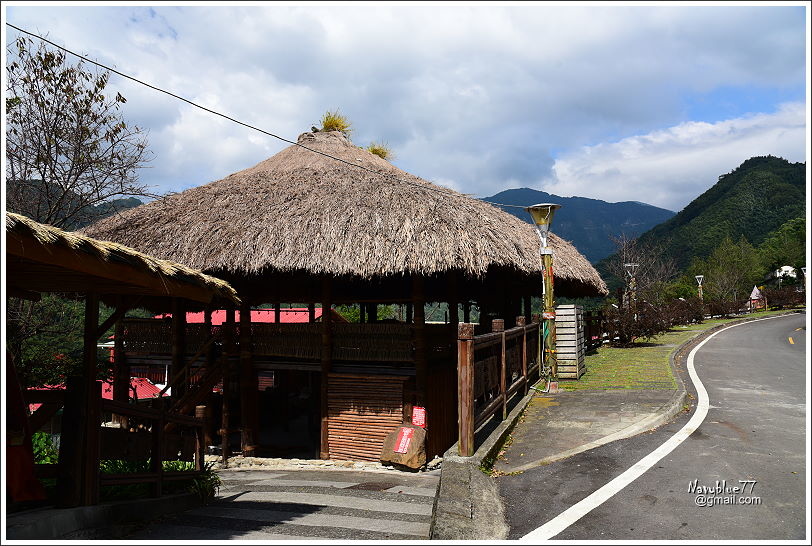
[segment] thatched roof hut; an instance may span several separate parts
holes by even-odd
[[[342,159],[346,164],[295,145],[254,166],[211,183],[181,192],[101,221],[84,230],[95,237],[117,241],[162,258],[180,262],[230,280],[244,294],[238,279],[271,274],[289,275],[291,283],[302,273],[368,281],[416,274],[428,277],[456,270],[469,279],[483,279],[488,271],[501,269],[523,276],[540,288],[541,264],[534,227],[487,203],[421,179],[356,146],[339,132],[303,133],[298,140],[300,145]],[[606,286],[593,267],[571,244],[553,235],[557,293],[568,295],[605,295]]]
[[[66,232],[58,228],[37,222],[22,215],[6,213],[6,249],[8,272],[8,288],[19,293],[49,292],[91,292],[110,295],[142,295],[145,301],[155,300],[168,301],[176,296],[203,304],[240,304],[236,291],[226,282],[181,264],[154,258],[118,243],[98,240],[75,232]]]

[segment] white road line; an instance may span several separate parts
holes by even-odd
[[[546,523],[522,537],[520,541],[536,542],[554,537],[573,524],[585,515],[605,502],[639,477],[684,441],[701,425],[707,414],[709,407],[709,400],[707,392],[696,372],[694,364],[694,356],[703,345],[718,334],[734,327],[759,321],[787,316],[781,315],[731,325],[713,333],[696,346],[688,355],[687,364],[689,375],[697,391],[698,399],[696,412],[684,427],[652,452],[621,474],[588,496]]]

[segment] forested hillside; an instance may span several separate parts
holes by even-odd
[[[743,236],[751,245],[758,246],[773,232],[792,219],[805,216],[805,163],[791,163],[784,159],[771,156],[761,156],[748,159],[732,172],[720,176],[716,184],[697,198],[672,218],[654,227],[639,237],[640,243],[650,245],[660,245],[665,255],[674,259],[681,270],[687,267],[694,258],[704,258],[710,255],[726,237],[737,240]]]

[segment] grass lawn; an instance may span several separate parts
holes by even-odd
[[[592,389],[676,389],[677,385],[669,363],[669,357],[681,344],[704,331],[717,325],[732,322],[741,318],[774,316],[788,311],[757,312],[746,316],[726,319],[707,320],[703,323],[675,327],[666,333],[626,348],[613,348],[605,345],[585,356],[586,371],[579,380],[559,380],[559,389],[573,391]]]

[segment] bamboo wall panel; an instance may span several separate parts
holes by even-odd
[[[332,373],[328,375],[328,436],[329,458],[334,459],[379,461],[385,437],[403,423],[403,399],[404,381],[408,378],[399,376],[336,374]]]

